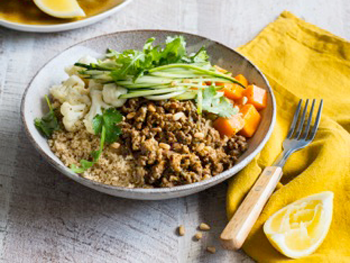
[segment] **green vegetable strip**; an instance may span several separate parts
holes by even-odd
[[[154,90],[143,90],[139,91],[131,92],[122,95],[118,98],[125,99],[139,97],[141,97],[150,95],[163,94],[178,91],[185,91],[186,89],[187,88],[176,87],[178,88],[173,88]]]
[[[107,67],[104,67],[100,64],[93,64],[93,63],[89,65],[88,64],[80,63],[79,62],[74,64],[76,66],[85,68],[89,70],[98,70],[107,71],[111,71],[111,69]]]
[[[180,95],[186,92],[187,91],[177,91],[179,92],[174,92],[163,95],[159,95],[147,96],[144,98],[151,100],[164,100],[172,98]]]
[[[199,72],[205,73],[209,75],[215,76],[221,78],[229,80],[234,83],[238,84],[243,87],[245,86],[242,84],[234,78],[224,74],[215,72],[198,67],[190,64],[168,64],[170,65],[166,65],[154,68],[148,71],[150,72],[150,73],[176,67],[185,68],[195,70]]]
[[[202,89],[198,89],[197,98],[197,110],[198,114],[202,114],[202,108],[203,98],[203,94]]]

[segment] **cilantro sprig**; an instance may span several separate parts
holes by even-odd
[[[114,50],[109,49],[106,57],[114,59],[115,63],[122,66],[111,71],[111,76],[114,81],[124,80],[129,75],[134,76],[134,80],[145,74],[148,70],[159,66],[177,63],[190,63],[195,61],[198,62],[200,58],[202,62],[208,62],[208,56],[203,55],[206,53],[205,49],[201,49],[201,53],[193,55],[192,57],[187,55],[185,37],[179,36],[177,37],[168,37],[164,47],[161,45],[154,46],[153,43],[156,38],[151,38],[147,40],[142,50],[126,50],[121,53]]]
[[[98,150],[91,153],[92,161],[84,160],[85,159],[80,160],[80,168],[74,164],[71,165],[70,168],[73,172],[79,173],[83,173],[94,165],[99,159],[103,151],[105,143],[111,144],[116,141],[118,137],[121,133],[121,128],[117,124],[122,121],[122,116],[119,111],[114,108],[111,108],[104,111],[102,115],[96,115],[93,120],[93,127],[95,135],[101,135],[100,146]]]
[[[58,130],[60,128],[58,120],[54,112],[53,108],[49,99],[47,95],[45,95],[46,102],[49,108],[49,112],[44,115],[41,119],[37,117],[34,121],[34,124],[37,129],[43,136],[47,138],[51,138],[54,131]]]
[[[224,97],[222,92],[217,92],[215,87],[213,86],[209,86],[211,87],[206,88],[198,92],[202,92],[201,97],[202,97],[201,102],[201,108],[203,111],[207,111],[218,115],[219,116],[228,118],[238,113],[238,109],[233,107],[226,97]],[[198,99],[197,98],[197,103],[200,103]],[[199,98],[200,96],[196,97]]]

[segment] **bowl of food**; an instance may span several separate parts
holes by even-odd
[[[66,176],[90,188],[115,196],[134,199],[153,200],[181,197],[204,190],[231,177],[245,167],[261,150],[271,135],[275,121],[276,109],[274,95],[264,75],[247,59],[235,51],[221,44],[203,37],[181,32],[154,30],[137,30],[120,32],[86,40],[67,49],[52,59],[36,74],[23,95],[21,113],[26,133],[35,147],[46,160]]]

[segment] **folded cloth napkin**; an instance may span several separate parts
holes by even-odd
[[[286,262],[291,260],[276,251],[270,244],[263,232],[263,224],[272,214],[292,202],[309,195],[327,190],[334,192],[334,202],[333,219],[329,233],[320,248],[312,255],[294,261],[301,262],[350,262],[350,81],[350,43],[300,19],[288,12],[283,12],[277,20],[269,25],[252,41],[239,49],[242,54],[246,56],[264,72],[272,87],[277,101],[277,121],[273,134],[263,150],[247,167],[230,181],[227,197],[227,214],[230,219],[258,177],[264,167],[271,165],[282,149],[282,142],[286,136],[299,99],[313,98],[324,99],[324,108],[320,125],[316,138],[309,146],[293,154],[286,163],[282,180],[268,202],[243,247],[246,253],[259,262]]]

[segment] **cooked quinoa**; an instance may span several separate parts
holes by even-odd
[[[147,188],[151,186],[145,185],[143,174],[138,172],[139,168],[131,155],[122,155],[113,145],[105,146],[103,153],[96,164],[88,170],[83,173],[82,176],[88,179],[103,183],[112,185],[132,188],[139,187]],[[68,132],[64,130],[56,131],[48,142],[51,149],[60,160],[68,167],[72,164],[78,165],[80,159],[89,159],[91,152],[96,150],[99,148],[100,138],[87,132],[83,127],[76,132]]]
[[[93,167],[83,173],[83,177],[102,183],[126,187],[142,187],[146,188],[155,187],[169,187],[197,182],[210,178],[232,167],[236,162],[239,156],[246,150],[247,146],[245,137],[237,135],[230,138],[226,137],[221,137],[218,131],[212,127],[211,115],[198,115],[194,101],[177,101],[173,100],[163,101],[151,101],[144,99],[129,99],[120,110],[125,117],[121,124],[122,132],[118,142],[105,147],[99,160]],[[64,130],[56,131],[48,142],[51,149],[66,166],[73,164],[79,165],[79,160],[91,158],[91,152],[99,148],[100,137],[89,133],[83,127],[75,132],[69,132]]]

